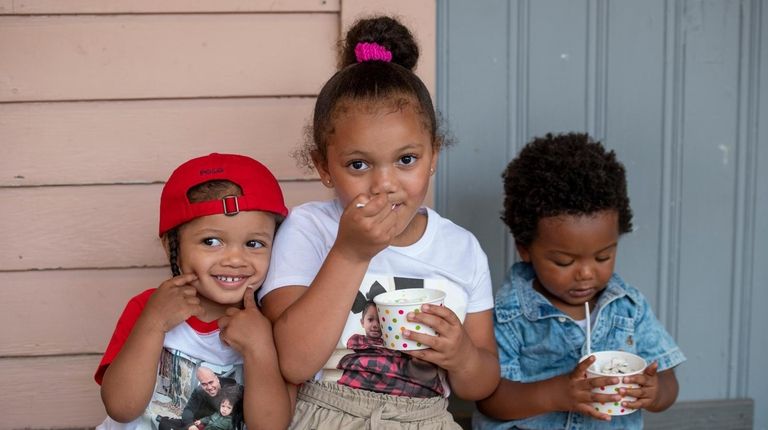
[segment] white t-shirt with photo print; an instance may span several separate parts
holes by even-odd
[[[346,342],[353,334],[365,334],[360,322],[363,302],[370,300],[376,292],[391,291],[396,289],[420,287],[437,289],[446,292],[444,305],[453,311],[463,322],[467,314],[493,309],[493,299],[490,275],[487,258],[473,234],[425,207],[420,210],[427,216],[427,225],[424,234],[415,244],[403,247],[390,246],[375,256],[371,261],[336,349],[316,379],[338,380],[342,373],[336,366],[343,356],[354,352],[346,348]],[[310,286],[335,241],[343,208],[337,200],[320,202],[310,202],[294,208],[278,230],[274,244],[270,269],[264,284],[258,291],[259,300],[276,289],[286,286]],[[445,397],[451,391],[445,383]]]

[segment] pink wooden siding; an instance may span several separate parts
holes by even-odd
[[[343,28],[360,16],[383,12],[395,14],[414,30],[424,52],[417,72],[434,89],[435,2],[396,0],[132,0],[0,0],[0,222],[6,233],[0,255],[0,378],[10,389],[0,392],[3,417],[0,428],[70,428],[95,426],[105,417],[98,390],[92,376],[119,314],[129,297],[164,280],[169,272],[156,232],[159,191],[170,170],[185,159],[214,151],[248,154],[266,163],[281,181],[289,206],[332,196],[316,179],[316,175],[296,166],[290,154],[301,141],[318,90],[335,68],[334,46]]]

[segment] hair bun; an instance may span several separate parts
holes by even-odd
[[[413,35],[407,28],[394,18],[383,16],[379,16],[359,20],[349,29],[343,42],[340,66],[342,68],[358,62],[355,52],[355,49],[359,43],[375,43],[387,49],[392,55],[391,62],[395,63],[410,70],[415,68],[419,55],[419,50]]]

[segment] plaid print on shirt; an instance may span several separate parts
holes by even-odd
[[[347,341],[347,348],[356,351],[345,356],[339,361],[337,368],[344,371],[338,383],[354,388],[377,392],[391,395],[423,398],[443,395],[444,390],[437,371],[437,366],[423,361],[417,362],[412,362],[413,358],[400,352],[385,348],[381,338],[374,338],[359,334],[355,334]],[[420,377],[413,372],[418,372],[424,376]]]

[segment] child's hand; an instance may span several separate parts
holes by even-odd
[[[247,287],[244,294],[243,303],[243,309],[231,307],[226,310],[225,315],[218,320],[221,340],[244,356],[247,352],[258,353],[269,350],[274,350],[271,323],[260,311],[255,301],[253,287]]]
[[[406,352],[412,356],[430,362],[450,372],[461,367],[468,362],[471,355],[476,352],[476,348],[460,321],[454,312],[447,307],[424,304],[421,308],[422,312],[416,313],[411,312],[407,316],[409,321],[421,323],[435,329],[436,336],[429,335],[406,330],[402,333],[405,337],[428,346],[430,349]]]
[[[151,296],[140,318],[153,327],[160,329],[165,333],[192,316],[202,316],[204,311],[197,296],[197,289],[189,284],[197,280],[196,274],[183,274],[163,282]]]
[[[341,252],[351,258],[358,260],[368,261],[381,251],[390,245],[395,236],[395,230],[397,218],[392,205],[388,200],[386,194],[379,194],[370,199],[366,196],[361,194],[352,200],[345,209],[341,217],[338,234],[334,246]]]
[[[603,386],[615,384],[619,382],[618,377],[605,377],[587,378],[586,372],[590,365],[593,364],[596,358],[594,356],[590,356],[577,365],[575,369],[569,374],[565,376],[564,385],[563,396],[557,396],[561,405],[556,409],[566,411],[574,411],[597,419],[609,421],[611,419],[610,415],[597,412],[591,403],[596,402],[615,402],[620,400],[621,396],[618,394],[603,394],[593,393],[592,389]]]
[[[618,393],[623,396],[631,396],[637,399],[632,402],[622,402],[622,406],[630,408],[637,409],[653,407],[657,399],[659,393],[658,366],[658,362],[653,362],[651,365],[647,366],[643,373],[639,375],[623,377],[624,383],[630,384],[636,384],[640,386],[633,389],[621,388]]]

